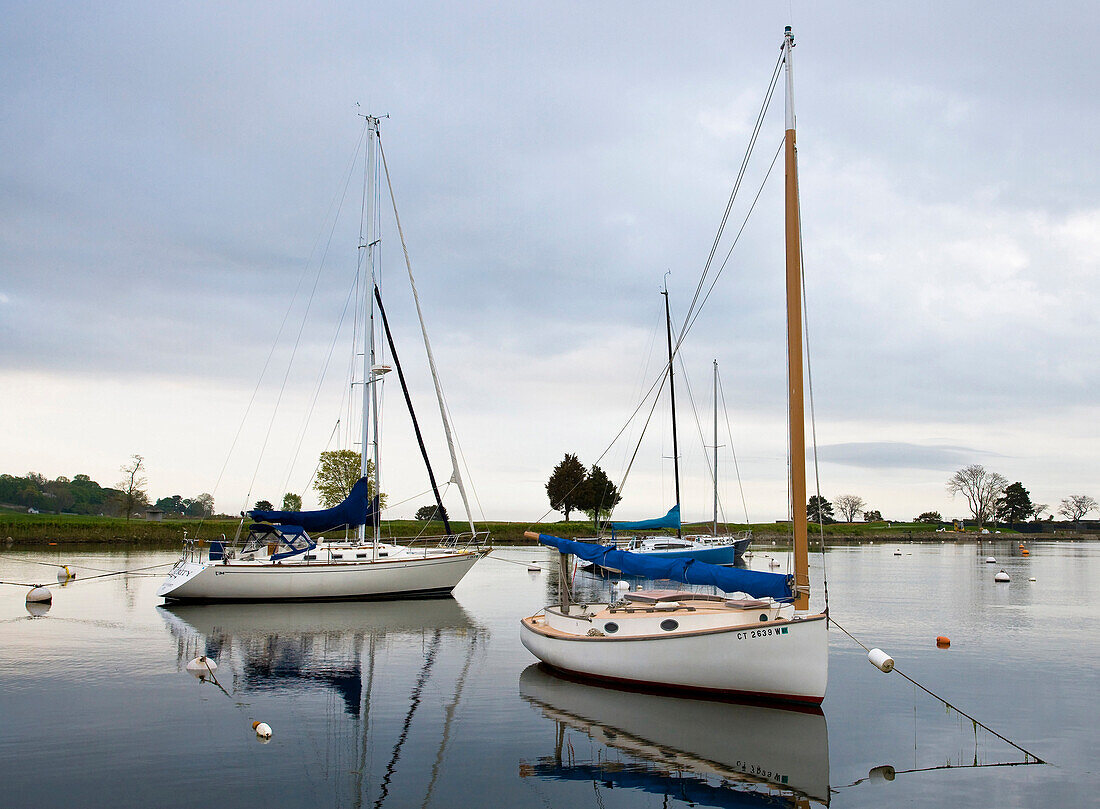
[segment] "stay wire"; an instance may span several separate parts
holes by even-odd
[[[974,724],[990,733],[1036,761],[1037,763],[1048,764],[1048,762],[999,733],[922,684],[902,671],[895,665],[892,670],[916,687],[928,694],[948,708],[963,716]],[[871,652],[870,648],[837,622],[835,618],[830,618],[830,623],[838,628],[850,639],[866,651]]]
[[[719,370],[718,378],[719,380],[719,390],[721,399],[730,443],[731,453],[743,505],[745,515],[746,525],[751,527],[747,506],[747,502],[743,487],[743,483],[740,475],[738,462],[728,414],[728,409],[721,377],[721,371]]]

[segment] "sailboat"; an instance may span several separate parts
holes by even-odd
[[[312,511],[250,510],[246,534],[243,518],[233,543],[210,542],[208,552],[200,541],[185,539],[182,555],[158,589],[157,595],[172,601],[257,601],[357,599],[433,596],[450,593],[484,553],[478,546],[488,535],[476,530],[461,476],[450,425],[410,265],[405,261],[452,462],[452,476],[466,508],[469,533],[453,531],[445,510],[393,341],[375,272],[378,243],[374,208],[380,151],[379,118],[365,115],[367,139],[365,213],[366,233],[358,248],[371,277],[364,284],[363,371],[361,476],[341,503],[331,508]],[[445,533],[437,548],[382,541],[379,517],[379,483],[380,453],[379,382],[393,368],[380,362],[376,348],[376,312],[390,349],[390,358],[395,365]],[[316,539],[324,532],[343,532],[347,539]]]
[[[636,535],[625,542],[625,549],[638,554],[667,559],[692,559],[718,565],[736,565],[753,539],[750,531],[722,535],[718,533],[717,454],[717,365],[715,361],[714,480],[714,521],[712,534],[683,535],[680,512],[681,502],[675,383],[673,369],[675,355],[672,336],[670,308],[667,287],[663,292],[665,299],[665,314],[668,355],[668,377],[672,422],[673,456],[676,504],[663,518],[639,521],[611,521],[612,541],[624,547],[622,540],[616,540],[616,533],[622,531],[642,531],[660,529],[675,529],[677,535]]]
[[[520,621],[520,641],[536,657],[552,668],[586,677],[649,688],[672,689],[819,704],[825,697],[828,675],[827,613],[809,612],[808,532],[806,498],[801,305],[801,259],[792,67],[793,34],[786,27],[781,56],[785,73],[785,232],[790,465],[794,553],[793,575],[728,568],[691,560],[657,559],[614,548],[529,532],[525,535],[557,550],[561,572],[558,603]],[[730,596],[673,590],[630,592],[611,603],[573,603],[569,593],[568,560],[569,554],[627,574],[718,588]]]

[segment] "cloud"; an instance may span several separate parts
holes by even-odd
[[[995,453],[978,450],[969,447],[946,445],[922,445],[904,442],[850,442],[819,446],[818,455],[822,461],[843,465],[875,469],[915,469],[948,470],[990,457],[1000,457]]]

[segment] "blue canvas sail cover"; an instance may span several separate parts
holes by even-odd
[[[778,600],[791,599],[793,578],[787,575],[718,566],[688,558],[664,559],[618,550],[612,546],[577,542],[539,533],[539,542],[603,567],[620,571],[624,574],[644,577],[650,579],[669,579],[690,584],[714,586],[725,592],[743,591],[756,598],[771,597]]]
[[[647,520],[630,522],[611,522],[610,524],[613,530],[646,530],[668,528],[681,528],[680,507],[676,505],[668,511],[664,517]]]
[[[270,511],[254,510],[247,513],[252,519],[262,522],[299,526],[308,532],[318,533],[344,527],[356,528],[362,525],[375,525],[378,517],[378,503],[376,498],[372,501],[368,500],[368,479],[362,476],[355,484],[346,499],[332,508],[312,511]]]

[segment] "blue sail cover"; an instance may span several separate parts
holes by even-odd
[[[378,517],[378,503],[376,497],[373,502],[368,500],[368,479],[363,477],[356,482],[348,496],[343,502],[329,509],[299,512],[291,511],[268,511],[254,510],[247,513],[255,521],[298,526],[311,533],[318,533],[344,527],[353,528],[363,525],[375,525]]]
[[[620,571],[624,574],[644,577],[650,579],[669,579],[690,584],[714,586],[726,592],[743,591],[756,598],[770,597],[780,600],[791,599],[793,578],[786,575],[718,566],[691,559],[659,559],[649,556],[618,550],[611,546],[577,542],[539,533],[539,542],[603,567]]]
[[[611,522],[611,526],[613,530],[646,530],[668,528],[674,528],[679,529],[681,526],[680,509],[679,504],[670,509],[664,517],[647,520],[631,522]]]

